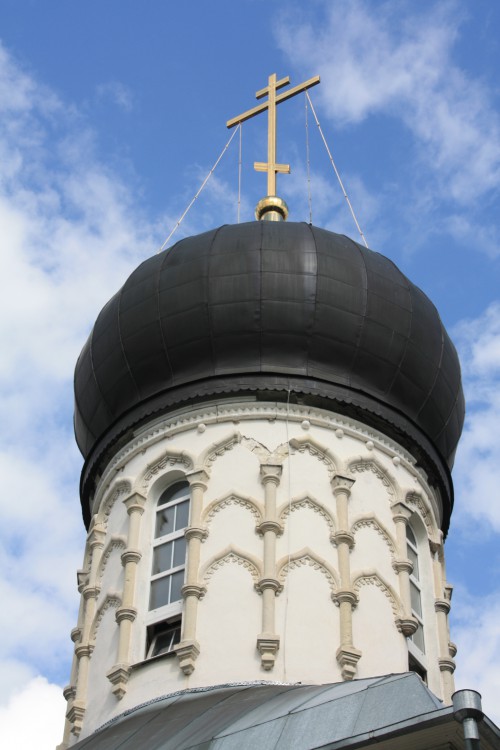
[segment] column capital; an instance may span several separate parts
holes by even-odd
[[[257,533],[262,536],[268,531],[273,531],[277,536],[281,536],[283,532],[283,526],[279,522],[271,520],[263,520],[256,528]]]
[[[181,589],[181,592],[184,599],[190,596],[194,596],[198,599],[202,599],[206,592],[206,587],[198,584],[184,584]]]
[[[255,584],[255,588],[258,593],[262,593],[266,589],[271,589],[276,593],[274,594],[279,594],[283,589],[283,587],[279,580],[275,578],[267,577],[269,578],[262,578]]]
[[[261,464],[260,469],[260,476],[262,484],[265,485],[268,483],[271,483],[278,487],[282,473],[282,464]]]
[[[412,511],[407,505],[402,502],[397,502],[391,505],[391,510],[393,514],[393,518],[395,522],[402,521],[406,524],[411,516],[412,515]]]
[[[204,469],[199,469],[187,473],[185,477],[189,484],[191,488],[200,488],[205,491],[210,477],[208,472]]]
[[[450,672],[452,675],[455,670],[456,666],[455,662],[453,658],[443,657],[438,658],[439,667],[441,672]]]
[[[351,489],[355,481],[355,479],[351,477],[347,477],[339,474],[337,474],[332,477],[331,481],[331,485],[333,490],[334,495],[341,494],[345,494],[348,496],[350,495]]]
[[[346,602],[350,604],[352,608],[355,608],[358,602],[358,598],[355,592],[349,589],[340,589],[332,594],[332,600],[338,607],[342,603]]]
[[[124,619],[132,622],[136,619],[137,615],[137,609],[134,607],[121,607],[116,610],[116,614],[115,618],[117,623],[121,623]]]
[[[97,599],[101,589],[100,586],[85,586],[83,589],[82,593],[85,600],[88,600],[92,598]]]
[[[348,545],[349,549],[353,548],[355,543],[354,536],[349,532],[345,530],[339,530],[330,535],[330,539],[333,544],[337,546],[343,543]]]
[[[93,646],[89,644],[81,645],[76,646],[75,650],[75,654],[79,660],[84,657],[90,657],[93,650]]]
[[[71,630],[71,635],[70,633],[71,640],[75,643],[79,642],[81,639],[82,634],[82,630],[81,628],[77,626]]]
[[[185,537],[188,541],[192,539],[199,539],[203,541],[207,538],[208,534],[208,530],[204,527],[190,526],[185,529],[184,534]]]
[[[124,505],[126,506],[127,512],[130,515],[135,511],[141,514],[141,516],[144,511],[145,504],[147,499],[141,494],[136,492],[131,495],[123,500]]]
[[[70,684],[66,686],[65,686],[63,690],[63,695],[67,702],[75,698],[76,694],[76,686]]]
[[[450,611],[451,607],[450,603],[448,600],[444,599],[436,599],[434,604],[435,608],[435,611],[439,613],[440,612],[445,614],[448,615]]]
[[[392,564],[393,568],[396,573],[405,572],[410,575],[413,571],[414,566],[410,560],[405,558],[395,559]]]
[[[91,547],[103,547],[106,534],[106,530],[104,524],[100,523],[94,523],[89,533],[88,538],[88,542]]]
[[[137,564],[140,560],[142,558],[142,554],[140,550],[134,549],[126,549],[121,555],[121,561],[124,566],[129,562],[133,562]]]

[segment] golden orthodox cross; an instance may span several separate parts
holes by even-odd
[[[267,162],[254,162],[255,171],[267,171],[267,196],[276,196],[276,173],[290,173],[290,165],[276,163],[276,105],[321,82],[319,76],[314,77],[278,95],[275,93],[280,89],[290,83],[289,76],[278,81],[276,74],[269,75],[268,86],[256,92],[256,98],[260,99],[267,95],[267,101],[228,121],[226,127],[231,128],[268,109],[268,157]]]

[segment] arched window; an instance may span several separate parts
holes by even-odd
[[[180,640],[181,620],[180,616],[182,596],[181,591],[184,582],[186,554],[186,541],[184,533],[189,521],[189,507],[190,495],[188,481],[179,481],[167,488],[160,496],[156,509],[149,605],[149,610],[161,616],[161,620],[148,627],[147,657],[171,652]]]
[[[416,632],[410,637],[409,654],[409,670],[417,672],[426,682],[426,672],[423,662],[425,658],[425,646],[421,586],[420,575],[419,556],[417,540],[411,526],[407,524],[406,529],[407,551],[407,556],[413,565],[413,569],[410,575],[410,590],[412,614],[418,623]]]

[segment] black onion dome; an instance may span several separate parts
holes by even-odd
[[[380,428],[413,449],[416,442],[418,458],[452,503],[449,471],[463,424],[464,405],[458,357],[433,304],[389,259],[337,234],[302,223],[261,221],[227,226],[186,239],[141,264],[102,310],[77,363],[75,377],[75,429],[77,442],[87,462],[82,477],[82,493],[88,495],[90,478],[112,445],[130,437],[130,429],[154,416],[187,402],[237,393],[271,394],[274,401],[290,391],[302,403],[325,405]]]

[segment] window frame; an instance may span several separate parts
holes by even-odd
[[[416,533],[409,522],[406,526],[406,542],[407,558],[413,562],[409,554],[410,549],[416,557],[416,570],[414,565],[413,569],[409,576],[411,613],[418,623],[420,627],[423,644],[423,651],[414,639],[415,633],[407,638],[409,657],[409,671],[415,671],[426,683],[427,671],[426,649],[424,614],[422,588],[420,577],[421,571],[421,558],[418,539]],[[420,612],[415,610],[411,598],[412,585],[419,595]]]
[[[175,573],[184,572],[183,583],[185,582],[185,574],[187,555],[187,543],[184,541],[184,552],[182,564],[166,568],[157,573],[153,573],[155,562],[155,550],[169,542],[174,542],[181,539],[185,540],[185,530],[189,526],[190,506],[190,485],[183,477],[179,477],[164,489],[158,498],[154,512],[152,535],[150,572],[149,583],[148,604],[146,620],[148,627],[156,623],[166,622],[173,616],[181,613],[183,601],[182,595],[177,599],[155,607],[151,607],[152,587],[154,582],[163,579],[170,578],[169,591],[169,600],[171,595],[172,578]],[[174,508],[187,501],[188,511],[186,525],[176,529],[177,510],[175,510],[174,523],[174,530],[160,536],[156,536],[158,514],[168,508]],[[183,485],[183,494],[163,502],[162,499],[168,492],[173,490],[178,485]],[[172,548],[172,563],[174,555],[174,548]],[[147,645],[147,654],[150,649],[150,644]]]

